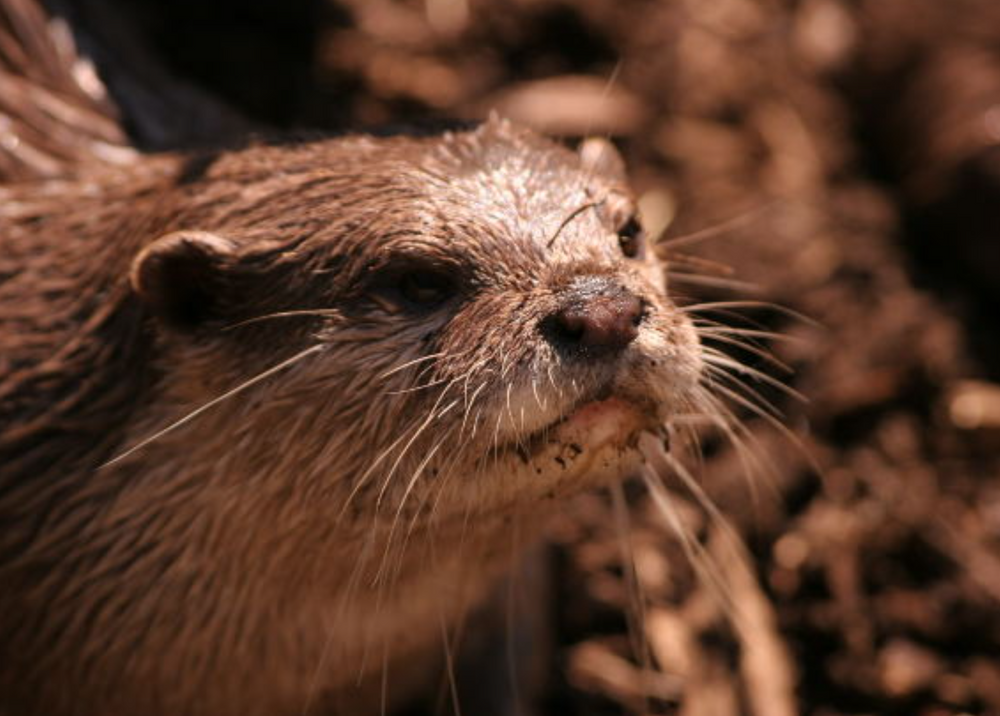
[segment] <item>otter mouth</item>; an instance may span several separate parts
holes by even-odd
[[[606,390],[600,394],[579,400],[571,409],[562,416],[545,426],[509,443],[502,448],[514,452],[526,463],[530,461],[549,445],[562,444],[581,453],[585,447],[594,447],[612,443],[627,447],[637,445],[639,435],[645,431],[660,433],[663,429],[663,423],[654,404],[650,401],[621,396]]]

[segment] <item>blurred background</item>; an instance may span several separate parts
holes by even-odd
[[[764,382],[755,387],[779,409],[788,434],[737,405],[757,459],[749,472],[732,444],[707,432],[698,482],[746,542],[749,563],[686,487],[678,484],[675,513],[711,560],[743,625],[734,630],[716,594],[699,578],[660,512],[639,487],[628,489],[631,568],[623,567],[620,521],[605,495],[586,496],[557,519],[556,656],[541,711],[551,714],[657,714],[783,716],[1000,714],[1000,182],[1000,4],[993,0],[544,0],[53,0],[49,5],[72,20],[84,50],[92,49],[137,142],[149,150],[194,146],[223,128],[343,130],[365,126],[485,117],[491,109],[571,142],[592,134],[612,137],[626,156],[649,232],[664,237],[678,301],[760,301],[717,319],[746,328],[764,327],[792,340],[758,339],[791,373],[746,350],[737,357],[776,376],[808,398],[798,402]],[[142,95],[140,75],[154,76],[161,61],[174,76],[157,95]],[[649,604],[629,632],[630,582],[637,582]],[[126,67],[100,52],[111,38],[134,51]],[[188,122],[158,122],[170,104],[187,109]],[[772,305],[805,314],[814,325]]]

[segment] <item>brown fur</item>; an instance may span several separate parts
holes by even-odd
[[[637,435],[685,408],[702,363],[693,329],[665,297],[661,268],[653,256],[626,259],[615,235],[634,208],[620,162],[605,142],[587,144],[579,155],[502,121],[492,121],[474,131],[420,139],[352,137],[309,143],[264,144],[211,154],[141,156],[132,149],[100,80],[75,52],[68,28],[51,20],[30,0],[0,0],[0,212],[0,712],[7,716],[371,714],[438,685],[445,632],[450,640],[536,533],[552,498],[627,475],[638,463]],[[132,135],[149,146],[189,146],[193,137],[230,136],[225,111],[172,82],[136,49],[107,53],[101,71],[131,88],[122,106]],[[616,355],[573,353],[547,332],[547,322],[574,300],[585,314],[587,291],[605,283],[642,299],[643,319],[633,343]],[[400,298],[406,277],[430,271],[452,283],[443,303],[415,307]]]
[[[421,139],[350,137],[307,144],[264,145],[203,157],[154,156],[73,179],[0,188],[0,584],[0,692],[17,714],[297,714],[329,707],[352,714],[378,709],[380,672],[389,666],[394,700],[425,684],[445,628],[452,629],[511,562],[511,534],[529,539],[547,498],[626,475],[639,461],[635,437],[681,408],[701,369],[693,328],[663,295],[662,270],[653,256],[626,260],[617,244],[618,207],[631,205],[621,175],[505,122],[491,121],[475,131]],[[642,297],[649,309],[637,341],[614,360],[561,355],[541,329],[580,276],[608,276]],[[171,242],[155,240],[181,230],[218,237],[200,288],[197,320],[185,324],[156,301],[175,287],[143,284],[147,257]],[[440,269],[455,279],[455,296],[431,311],[405,309],[393,295],[393,265]],[[312,353],[132,453],[127,451],[153,433],[280,362],[312,348]],[[611,414],[548,428],[583,404],[612,395],[635,407]]]
[[[77,54],[67,24],[50,19],[35,0],[0,0],[0,179],[9,181],[61,175],[70,167],[93,167],[130,161],[135,155],[119,123],[116,110],[109,100],[92,64]]]

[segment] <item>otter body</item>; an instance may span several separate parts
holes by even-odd
[[[266,145],[202,156],[148,156],[91,174],[0,188],[0,674],[0,712],[18,716],[375,713],[439,682],[444,640],[492,590],[521,544],[530,542],[554,498],[623,478],[639,466],[638,434],[661,431],[672,415],[690,409],[702,362],[692,323],[666,298],[662,267],[646,246],[619,160],[608,143],[590,142],[576,153],[504,121],[492,120],[473,130],[423,138],[354,136],[303,144]]]

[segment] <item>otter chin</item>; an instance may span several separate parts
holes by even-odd
[[[563,443],[578,441],[586,444],[595,449],[608,445],[623,447],[644,427],[654,427],[660,424],[659,416],[644,410],[638,405],[620,397],[610,397],[583,403],[550,428],[554,440]]]
[[[528,464],[540,476],[545,476],[559,484],[566,484],[569,489],[580,489],[602,484],[628,476],[639,460],[638,439],[642,430],[653,430],[662,425],[655,414],[644,412],[639,406],[617,397],[585,403],[540,436],[538,449],[530,453]]]
[[[137,155],[131,162],[67,179],[0,188],[0,353],[9,369],[0,384],[0,695],[0,708],[18,716],[374,714],[436,689],[449,640],[498,587],[520,551],[541,535],[551,500],[625,479],[641,465],[639,437],[696,408],[704,360],[695,327],[668,296],[663,265],[649,245],[620,157],[609,142],[591,139],[574,151],[496,117],[471,130],[427,136],[349,136],[307,143],[260,144],[204,155]]]
[[[625,448],[632,446],[641,430],[658,428],[662,423],[657,415],[644,411],[640,406],[618,397],[611,398],[585,403],[556,425],[553,437],[559,442],[572,444],[583,443],[596,450],[606,447]]]
[[[644,431],[657,432],[664,428],[664,421],[654,412],[619,396],[583,402],[574,408],[570,413],[547,426],[503,446],[499,452],[505,458],[501,460],[495,455],[487,455],[483,460],[492,463],[492,478],[506,483],[505,490],[516,500],[529,500],[544,495],[551,498],[557,493],[573,492],[618,481],[630,475],[643,460],[638,448],[639,435]]]

